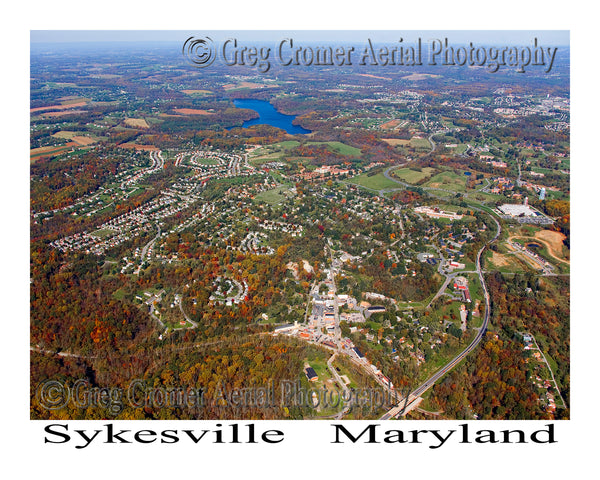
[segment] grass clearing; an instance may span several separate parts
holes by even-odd
[[[414,137],[410,139],[410,146],[416,149],[424,149],[429,150],[431,149],[431,145],[428,139],[424,138]]]
[[[125,124],[132,127],[137,128],[149,129],[149,126],[145,119],[141,118],[126,118],[124,121]]]
[[[327,145],[330,150],[339,154],[347,156],[358,156],[361,154],[361,150],[355,147],[353,147],[337,141],[332,141],[330,142],[309,142],[305,145]]]
[[[260,193],[253,199],[257,203],[266,203],[270,205],[277,205],[281,203],[288,197],[292,195],[289,186],[281,186],[274,189],[268,190]]]
[[[420,169],[420,171],[416,171],[410,168],[402,168],[397,170],[393,170],[393,175],[406,182],[411,184],[415,184],[422,180],[431,176],[436,170],[431,167],[425,167]]]
[[[372,176],[368,176],[368,174],[362,174],[351,178],[347,180],[348,183],[352,183],[360,185],[374,190],[378,190],[392,188],[400,188],[400,185],[384,176],[381,172],[377,174]]]
[[[450,191],[457,192],[466,192],[466,177],[455,174],[454,172],[446,171],[447,172],[442,172],[432,177],[429,181],[424,184],[424,186],[432,188],[437,188]]]
[[[112,229],[100,229],[93,232],[90,234],[93,235],[93,236],[103,238],[115,233]]]

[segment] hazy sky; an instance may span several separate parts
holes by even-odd
[[[326,30],[322,31],[300,30],[264,30],[260,31],[242,30],[205,30],[201,31],[187,30],[172,31],[166,30],[151,31],[147,30],[31,30],[30,37],[32,43],[83,42],[165,42],[170,41],[181,42],[190,36],[210,36],[216,41],[232,37],[249,41],[277,41],[291,36],[295,39],[309,41],[342,41],[346,42],[371,38],[378,41],[397,42],[401,36],[405,42],[411,42],[420,37],[425,42],[435,38],[447,38],[454,43],[464,43],[473,42],[484,44],[510,45],[514,44],[527,45],[533,42],[534,37],[538,39],[538,44],[555,45],[569,45],[569,31],[565,30],[449,30],[440,31],[426,30],[400,30],[396,31],[374,30],[351,31],[343,30]]]

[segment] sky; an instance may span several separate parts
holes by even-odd
[[[507,45],[530,45],[536,37],[539,43],[555,46],[569,45],[569,30],[404,30],[391,31],[387,30],[264,30],[205,30],[201,31],[187,30],[30,30],[31,44],[97,42],[180,42],[193,35],[202,36],[213,36],[215,40],[224,39],[234,35],[247,41],[276,41],[291,36],[296,40],[333,41],[342,41],[363,40],[369,37],[376,41],[397,42],[400,35],[405,42],[414,41],[420,37],[426,42],[434,38],[447,38],[454,43],[469,43]]]

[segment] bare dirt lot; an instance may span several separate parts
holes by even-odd
[[[560,258],[558,259],[569,260],[563,254],[563,241],[566,237],[562,233],[550,230],[543,230],[535,233],[535,238],[544,241],[547,245],[551,255]]]
[[[506,266],[510,265],[510,263],[506,258],[505,256],[496,252],[492,251],[492,254],[491,261],[495,266],[500,267]]]
[[[509,237],[507,241],[511,241],[514,239],[523,239],[542,244],[547,250],[549,256],[558,261],[565,264],[570,264],[568,255],[563,254],[563,246],[562,241],[565,237],[562,233],[549,230],[543,230],[535,233],[534,236],[520,236],[518,235]]]

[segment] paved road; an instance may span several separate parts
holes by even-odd
[[[408,407],[447,373],[451,370],[470,353],[475,349],[485,335],[488,327],[490,315],[490,299],[481,268],[481,256],[486,247],[499,238],[501,232],[501,228],[499,222],[494,217],[490,215],[496,224],[497,230],[496,235],[480,249],[477,256],[476,269],[481,283],[485,302],[485,312],[482,325],[479,329],[476,336],[466,349],[465,349],[441,369],[435,373],[421,385],[404,398],[394,407],[381,417],[382,420],[393,418],[405,411]]]
[[[327,363],[328,368],[336,381],[341,387],[344,391],[345,398],[351,398],[349,390],[345,383],[340,376],[333,365],[333,361],[337,355],[338,352],[336,350],[330,358]],[[343,410],[338,413],[335,417],[336,420],[340,420],[343,416],[347,414],[351,407],[351,403],[349,402],[344,406]]]
[[[186,328],[196,328],[198,327],[198,323],[194,322],[186,313],[183,308],[183,293],[179,299],[179,308],[186,321],[189,322],[192,326]]]
[[[158,231],[157,235],[144,246],[141,253],[141,258],[140,263],[143,263],[147,252],[151,245],[153,245],[156,240],[160,237],[161,233],[160,225],[156,224]]]

